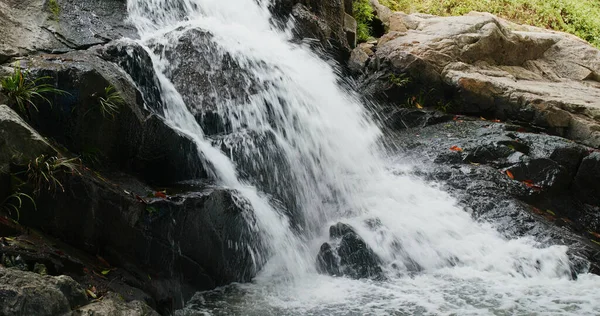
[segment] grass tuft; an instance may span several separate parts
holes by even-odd
[[[105,87],[105,95],[99,98],[100,109],[102,114],[105,118],[109,117],[114,119],[115,115],[119,114],[119,109],[125,102],[121,96],[115,89],[112,85]]]
[[[17,65],[14,70],[13,74],[0,80],[2,91],[6,93],[12,103],[11,105],[16,108],[17,111],[24,115],[28,115],[30,109],[32,108],[36,111],[39,111],[35,101],[42,101],[51,106],[52,104],[46,95],[51,94],[56,94],[63,95],[67,92],[56,88],[53,85],[42,82],[53,78],[45,76],[33,79],[30,78],[29,72],[20,70],[22,69]]]

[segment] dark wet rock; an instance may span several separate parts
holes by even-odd
[[[249,70],[242,67],[229,53],[223,52],[218,48],[218,43],[213,40],[213,35],[206,31],[195,29],[191,29],[178,39],[176,46],[165,51],[160,43],[154,46],[154,50],[158,53],[163,55],[171,64],[170,70],[166,74],[181,94],[184,101],[190,111],[202,127],[205,134],[212,135],[231,132],[231,123],[228,117],[228,109],[221,109],[220,106],[241,106],[249,101],[250,97],[259,90],[259,83]],[[165,34],[167,38],[173,34]]]
[[[336,276],[341,275],[339,264],[339,260],[336,255],[335,251],[329,243],[324,243],[321,247],[319,252],[317,256],[317,270],[321,273],[330,274],[328,275]]]
[[[380,265],[381,261],[373,251],[358,234],[354,233],[344,234],[337,250],[340,260],[340,265],[344,275],[346,275],[356,279],[363,278],[369,278],[380,279],[384,278],[383,272]]]
[[[330,227],[330,236],[335,243],[335,247],[328,243],[323,244],[317,257],[317,268],[320,272],[335,276],[345,276],[356,279],[366,278],[379,279],[385,278],[381,265],[381,260],[351,226],[343,223],[338,223]]]
[[[114,293],[109,293],[101,300],[84,306],[73,311],[72,316],[96,316],[100,315],[113,316],[160,316],[147,305],[142,302],[138,301],[125,302],[121,297]]]
[[[409,129],[401,129],[395,133],[394,143],[401,144],[400,152],[410,159],[419,161],[422,167],[416,167],[413,174],[441,183],[475,219],[493,224],[498,231],[510,238],[517,236],[532,236],[543,244],[559,244],[568,245],[573,259],[573,269],[579,273],[587,271],[583,267],[591,263],[591,271],[598,271],[600,260],[597,254],[600,250],[595,242],[600,242],[595,234],[600,227],[597,206],[591,205],[584,198],[600,196],[594,176],[596,168],[593,154],[581,160],[591,149],[560,137],[526,132],[527,128],[516,128],[508,124],[459,117],[450,122]],[[581,189],[576,185],[578,176],[590,177],[589,184]]]
[[[36,199],[37,209],[25,206],[21,211],[21,223],[29,227],[38,228],[79,249],[102,256],[113,265],[132,275],[123,275],[133,287],[148,293],[151,298],[147,303],[154,305],[162,313],[181,306],[196,290],[207,290],[236,281],[242,282],[249,281],[260,268],[266,255],[251,206],[234,191],[215,188],[197,188],[195,193],[172,195],[167,199],[147,197],[153,190],[127,175],[109,174],[98,175],[83,171],[82,175],[74,174],[57,175],[65,189],[65,193],[42,191]],[[134,298],[145,296],[141,293]],[[121,286],[122,290],[132,290]]]
[[[330,237],[330,238],[334,239],[337,238],[341,238],[347,234],[356,234],[354,230],[350,225],[342,223],[338,223],[336,224],[331,226],[329,231]]]
[[[262,191],[267,192],[280,202],[293,225],[300,225],[304,220],[304,216],[301,212],[298,203],[297,190],[294,183],[292,169],[273,133],[269,131],[243,131],[212,137],[213,146],[218,148],[234,162],[238,169],[240,178],[259,187]],[[282,185],[283,181],[287,185]]]
[[[571,181],[568,173],[565,169],[553,160],[546,158],[538,158],[523,162],[518,163],[506,169],[513,175],[515,180],[520,181],[526,181],[551,192],[557,192],[567,190]]]
[[[145,100],[136,86],[118,66],[99,57],[100,53],[95,50],[70,52],[62,55],[46,55],[20,60],[21,67],[28,68],[31,73],[38,76],[50,76],[57,88],[67,91],[67,95],[56,95],[52,97],[54,106],[40,105],[39,112],[30,111],[31,123],[43,136],[50,137],[71,151],[85,158],[91,156],[93,160],[100,160],[102,167],[111,167],[136,174],[145,180],[154,183],[170,183],[178,181],[201,178],[206,176],[195,143],[188,137],[172,129],[157,115],[147,110],[158,106],[147,102],[155,101],[154,96]],[[106,97],[106,87],[112,87],[123,98],[123,104],[118,105],[118,112],[114,116],[104,113],[101,109],[99,97]],[[148,84],[144,90],[157,89],[157,84]],[[148,77],[149,82],[155,77]]]
[[[446,122],[452,120],[453,116],[439,112],[424,111],[420,110],[405,108],[398,108],[386,119],[388,125],[396,129],[421,127]]]
[[[584,158],[575,177],[574,186],[574,192],[583,202],[594,205],[600,206],[600,152],[594,152],[585,158]]]
[[[0,45],[0,63],[14,56],[21,56],[38,52],[45,52],[56,53],[87,48],[91,46],[105,43],[126,36],[136,36],[136,30],[125,22],[127,15],[126,2],[121,0],[63,0],[57,1],[57,7],[53,9],[49,1],[41,0],[32,0],[30,1],[5,1],[0,4],[0,37],[4,39]]]
[[[154,113],[163,114],[163,109],[160,82],[154,70],[153,62],[150,56],[143,47],[133,41],[123,39],[97,48],[95,51],[102,59],[115,63],[128,74],[140,92],[145,106],[149,107]]]
[[[68,313],[74,308],[87,304],[88,300],[86,294],[79,284],[69,277],[65,276],[51,277],[53,276],[44,276],[31,272],[22,271],[0,267],[0,309],[0,313],[7,316],[18,315],[32,315],[47,316],[62,315]]]
[[[352,16],[353,12],[352,0],[335,0],[329,1],[307,0],[276,0],[271,3],[271,10],[282,26],[292,17],[295,23],[295,27],[294,32],[298,38],[314,38],[320,40],[322,44],[325,48],[332,48],[339,51],[340,55],[340,60],[346,60],[352,47],[356,46],[356,22]]]

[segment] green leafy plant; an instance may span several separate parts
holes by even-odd
[[[20,218],[20,211],[23,206],[23,201],[28,200],[32,203],[35,209],[37,209],[37,206],[34,200],[30,195],[20,192],[16,192],[11,195],[5,198],[0,207],[4,212],[12,216],[16,216],[18,222]]]
[[[28,115],[31,107],[36,111],[39,111],[35,101],[40,100],[45,102],[51,106],[52,104],[46,96],[48,94],[57,94],[61,95],[66,94],[66,92],[56,88],[52,85],[42,82],[52,78],[47,76],[31,79],[28,71],[23,72],[19,66],[17,65],[14,70],[13,74],[1,80],[2,90],[6,93],[10,100],[19,112],[24,115]]]
[[[58,0],[49,0],[48,5],[49,8],[53,15],[54,20],[58,21],[60,13],[60,7],[57,1]]]
[[[410,77],[409,77],[405,74],[396,75],[392,73],[389,77],[389,81],[395,86],[401,88],[403,88],[409,85],[412,81]]]
[[[358,42],[366,42],[371,35],[371,23],[374,16],[373,9],[370,4],[370,0],[355,0],[353,4],[353,13],[355,18],[357,22],[357,38]]]
[[[30,183],[34,186],[34,193],[39,194],[40,190],[45,187],[50,191],[54,191],[59,188],[64,193],[64,187],[58,178],[58,175],[62,172],[77,172],[77,166],[79,162],[79,158],[68,158],[53,156],[49,157],[45,155],[41,155],[33,161],[29,163],[27,171],[28,181]]]
[[[101,112],[104,118],[109,117],[113,118],[119,113],[119,109],[125,102],[121,96],[118,91],[115,90],[114,86],[110,85],[105,88],[104,95],[105,96],[99,97],[99,103]]]

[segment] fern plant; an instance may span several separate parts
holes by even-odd
[[[19,112],[24,115],[28,115],[30,108],[32,108],[36,111],[40,111],[34,101],[39,100],[46,102],[51,106],[52,104],[46,95],[49,94],[54,94],[63,95],[67,92],[56,88],[52,85],[43,82],[52,78],[47,76],[31,79],[29,74],[26,70],[24,73],[18,65],[14,69],[14,73],[7,77],[3,78],[0,82],[2,86],[2,91],[6,93],[10,100]]]

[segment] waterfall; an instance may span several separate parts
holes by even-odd
[[[420,180],[394,172],[396,167],[380,147],[381,129],[371,120],[356,94],[340,86],[335,68],[301,45],[291,43],[291,32],[273,27],[267,1],[255,0],[128,0],[129,17],[139,31],[140,42],[151,55],[163,89],[164,117],[169,125],[192,138],[217,184],[238,191],[253,207],[267,252],[255,254],[266,262],[253,283],[206,294],[188,309],[191,314],[204,308],[216,314],[286,315],[445,314],[459,315],[540,313],[591,314],[600,312],[592,303],[600,297],[593,289],[599,284],[596,277],[584,274],[576,282],[570,280],[569,260],[564,246],[542,247],[530,238],[506,239],[489,225],[476,222],[445,193]],[[326,241],[329,226],[338,222],[350,223],[382,260],[386,281],[353,280],[316,274],[315,260],[320,244]],[[421,273],[411,273],[407,262],[418,264]],[[202,123],[204,119],[216,126],[210,132]],[[202,81],[193,74],[202,71]],[[207,302],[214,297],[214,307]]]

